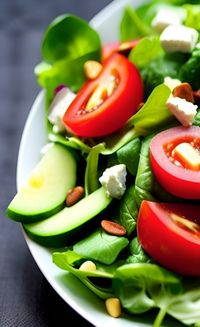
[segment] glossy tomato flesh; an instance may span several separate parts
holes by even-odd
[[[97,79],[85,83],[78,93],[76,97],[67,110],[63,118],[63,121],[66,126],[72,133],[81,137],[97,137],[107,135],[116,131],[121,128],[130,117],[136,112],[139,105],[143,98],[143,84],[139,73],[135,66],[124,56],[119,54],[114,54],[104,63],[102,71]],[[104,99],[103,99],[102,103],[95,107],[94,110],[90,110],[86,111],[85,109],[90,98],[97,88],[101,86],[110,76],[115,76],[117,80],[117,85],[112,94]]]
[[[196,205],[167,203],[158,203],[144,200],[141,205],[137,223],[137,229],[139,241],[146,252],[156,261],[165,267],[181,274],[191,276],[200,276],[200,223],[199,206]]]
[[[196,144],[197,150],[200,146],[200,128],[196,126],[186,127],[181,126],[166,130],[156,135],[152,140],[150,147],[150,161],[153,173],[158,181],[165,190],[172,194],[182,198],[191,199],[200,199],[200,171],[198,170],[194,171],[181,165],[177,165],[175,161],[173,161],[173,155],[171,156],[175,147],[179,144],[185,142],[192,143]]]

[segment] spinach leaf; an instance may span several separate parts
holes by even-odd
[[[114,214],[116,217],[115,221],[126,228],[127,232],[128,236],[129,235],[135,230],[136,226],[136,222],[138,213],[138,209],[134,198],[134,185],[133,185],[128,188],[114,211]]]
[[[138,44],[131,51],[129,55],[129,60],[132,62],[140,69],[144,67],[152,60],[156,58],[161,54],[164,53],[160,44],[160,40],[159,36],[149,36],[151,37],[146,37],[140,40]]]
[[[80,241],[73,246],[73,250],[82,256],[86,258],[101,262],[102,263],[108,264],[112,264],[116,259],[120,252],[127,246],[129,242],[127,238],[123,237],[116,236],[110,235],[106,233],[100,229],[98,229],[90,235],[84,239]]]
[[[85,21],[79,17],[68,14],[57,17],[49,26],[44,36],[42,47],[42,56],[45,62],[54,63],[63,59],[70,61],[81,57],[88,53],[96,52],[97,50],[100,60],[100,49],[101,45],[99,36],[95,30]]]
[[[108,266],[98,263],[96,263],[97,270],[92,272],[90,271],[83,271],[78,269],[81,264],[86,260],[84,258],[73,251],[69,250],[65,252],[53,252],[53,261],[58,267],[71,273],[75,276],[94,293],[100,298],[105,299],[114,295],[113,292],[111,282],[110,282],[116,269],[121,263],[119,261],[117,264]]]
[[[197,112],[197,113],[194,118],[193,121],[193,125],[198,126],[200,127],[200,108]]]
[[[117,296],[119,297],[123,307],[129,312],[134,314],[143,313],[153,308],[158,307],[162,308],[166,312],[170,302],[172,298],[176,295],[180,294],[182,290],[182,285],[179,278],[174,274],[162,268],[157,265],[148,263],[136,263],[132,264],[127,264],[122,266],[117,269],[114,275],[113,282],[113,288]],[[154,326],[160,326],[159,324]]]
[[[195,326],[199,326],[200,324],[200,309],[199,311],[200,305],[200,282],[199,278],[194,280],[194,285],[187,290],[183,292],[183,294],[178,295],[174,298],[172,298],[167,313],[180,321],[186,325],[191,325],[195,324]],[[184,286],[187,286],[188,282],[184,282]]]
[[[190,5],[191,4],[187,4],[183,6],[186,11],[186,17],[184,23],[186,26],[191,27],[199,31],[200,31],[200,4]]]
[[[104,138],[92,139],[87,139],[87,142],[85,142],[85,139],[81,139],[74,136],[73,137],[69,136],[66,136],[53,132],[52,127],[52,125],[49,125],[48,132],[48,136],[49,140],[53,142],[57,142],[67,146],[72,147],[83,152],[84,153],[89,153],[93,147],[98,145],[101,144],[101,148],[100,153],[103,155],[109,156],[116,153],[117,151],[132,140],[138,137],[139,133],[133,128],[128,128],[126,127],[115,133]]]
[[[87,162],[85,174],[85,194],[86,196],[93,192],[97,189],[99,188],[98,173],[98,167],[99,155],[103,148],[104,149],[105,148],[104,144],[100,143],[99,144],[93,147],[92,148],[89,153],[86,160]]]
[[[148,26],[145,26],[144,22],[143,22],[134,10],[130,7],[126,7],[124,13],[120,26],[120,38],[121,42],[122,42],[130,40],[140,37],[146,36],[150,34],[150,30]]]
[[[100,60],[101,54],[101,46],[100,39],[96,31],[91,28],[84,20],[72,15],[63,15],[56,18],[49,26],[44,37],[42,45],[42,52],[43,62],[35,67],[35,73],[40,86],[46,89],[46,113],[54,94],[54,90],[58,85],[63,84],[68,86],[75,92],[80,89],[85,80],[83,69],[84,62],[91,59]]]
[[[135,190],[134,195],[137,204],[139,208],[141,203],[143,199],[149,200],[154,200],[154,196],[152,195],[153,189],[154,178],[150,167],[149,152],[149,148],[152,137],[152,135],[151,135],[147,137],[146,137],[142,144],[140,155],[139,166],[138,164],[138,169],[135,181]]]
[[[200,88],[200,78],[199,80],[200,72],[200,44],[199,42],[196,46],[196,47],[192,52],[192,54],[188,61],[182,66],[179,73],[179,77],[180,79],[189,83],[190,83],[193,89],[196,90]]]
[[[139,242],[137,237],[135,237],[130,243],[129,247],[130,249],[131,255],[127,258],[126,263],[147,263],[151,262],[151,260],[147,254],[144,251],[140,243]]]
[[[156,86],[162,83],[163,83],[165,77],[168,76],[172,78],[178,78],[180,69],[185,62],[186,58],[185,54],[177,53],[172,55],[170,54],[165,54],[153,60],[143,68],[140,71],[142,78],[144,82],[145,95],[146,97],[153,91]]]
[[[50,130],[49,128],[48,138],[50,141],[62,144],[63,145],[72,148],[82,151],[84,153],[89,153],[91,149],[91,148],[82,141],[79,139],[75,137],[69,137],[56,133],[53,132],[52,128],[52,126]]]
[[[100,137],[99,141],[101,142],[105,142],[105,148],[101,153],[104,155],[109,155],[114,153],[126,144],[135,138],[136,138],[140,135],[139,134],[132,126],[130,127],[126,126],[119,131],[113,134],[102,139]]]
[[[139,138],[136,138],[126,144],[117,151],[117,155],[119,163],[124,164],[125,164],[128,171],[134,176],[136,175],[138,166],[140,149],[141,147],[141,142]]]
[[[127,121],[127,126],[134,126],[135,130],[141,135],[145,136],[146,135],[165,125],[175,118],[171,114],[166,105],[166,101],[167,101],[169,97],[171,92],[169,88],[166,85],[162,84],[155,88],[141,109]]]
[[[77,92],[85,81],[85,76],[83,70],[83,64],[88,60],[97,60],[99,59],[98,55],[98,51],[94,52],[90,52],[80,57],[70,60],[65,58],[56,62],[52,64],[47,65],[42,63],[35,67],[35,73],[37,77],[38,82],[40,86],[47,89],[52,98],[54,94],[54,90],[58,85],[63,84],[67,85],[72,91]]]

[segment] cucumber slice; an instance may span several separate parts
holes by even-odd
[[[111,201],[111,198],[107,196],[105,191],[103,187],[100,188],[84,198],[71,207],[65,208],[59,212],[55,215],[43,221],[38,223],[28,224],[24,225],[24,229],[31,238],[41,244],[52,247],[67,245],[67,242],[71,240],[77,232],[80,232],[80,228],[88,222],[91,224],[91,220],[104,209],[108,206]]]
[[[40,221],[54,214],[63,208],[67,193],[69,189],[75,186],[76,178],[76,162],[71,152],[61,145],[53,144],[48,151],[47,151],[31,173],[29,178],[25,185],[21,188],[9,205],[7,211],[7,215],[12,219],[24,223]]]

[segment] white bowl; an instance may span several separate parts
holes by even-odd
[[[132,317],[124,315],[119,319],[112,318],[106,313],[103,301],[100,300],[83,285],[75,277],[68,273],[63,271],[53,264],[51,254],[49,250],[37,244],[31,240],[24,234],[28,246],[35,260],[41,271],[51,285],[60,296],[75,310],[82,316],[95,326],[100,327],[104,326],[115,327],[151,326],[149,315],[137,316]],[[42,90],[34,102],[25,126],[21,141],[18,159],[17,174],[17,187],[19,188],[24,182],[32,169],[38,161],[40,156],[40,150],[47,141],[45,124],[44,93]],[[96,16],[92,19],[91,24],[99,33],[103,42],[106,42],[118,39],[119,25],[123,12],[123,8],[127,5],[131,5],[135,6],[145,1],[129,0],[116,0],[106,7]]]

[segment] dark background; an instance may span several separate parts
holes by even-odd
[[[111,2],[111,0],[36,0],[0,0],[0,216],[0,327],[29,327],[66,326],[70,324],[74,326],[92,326],[68,306],[55,292],[42,275],[30,254],[20,229],[20,225],[5,218],[5,210],[16,191],[16,185],[15,181],[17,157],[21,134],[32,103],[39,90],[33,72],[33,68],[40,60],[40,47],[43,32],[52,19],[62,13],[71,12],[88,20],[107,4]]]

